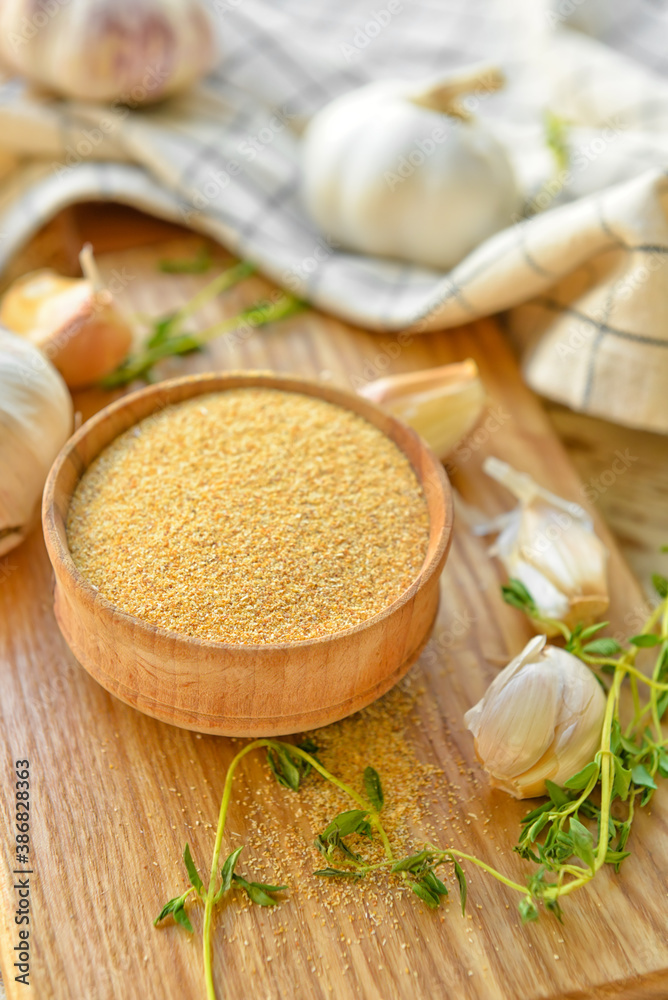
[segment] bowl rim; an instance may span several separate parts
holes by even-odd
[[[394,614],[414,596],[422,582],[432,577],[446,557],[452,539],[454,512],[452,488],[443,465],[417,432],[366,398],[336,386],[303,376],[282,372],[243,370],[209,371],[165,380],[125,394],[104,407],[83,423],[64,444],[48,474],[43,494],[42,517],[45,542],[58,581],[52,549],[64,569],[76,585],[107,619],[121,619],[147,636],[158,636],[169,641],[219,653],[225,651],[250,653],[260,655],[327,644],[367,630]],[[150,623],[119,608],[106,598],[83,575],[73,560],[67,540],[66,514],[61,525],[56,517],[55,489],[67,461],[94,428],[105,422],[112,415],[131,407],[138,400],[171,392],[187,385],[202,386],[201,390],[179,399],[164,401],[163,408],[212,392],[245,387],[266,387],[309,395],[351,411],[364,418],[389,438],[408,460],[425,494],[422,476],[401,444],[367,415],[376,416],[414,439],[441,488],[441,495],[444,502],[444,520],[431,554],[433,523],[428,500],[425,493],[429,515],[429,534],[427,552],[417,575],[393,602],[374,615],[349,628],[307,639],[273,643],[235,643],[204,639]],[[114,439],[156,411],[150,411],[120,432],[99,450],[82,469],[68,500],[68,509],[74,489],[90,465]],[[238,384],[207,387],[228,379]]]

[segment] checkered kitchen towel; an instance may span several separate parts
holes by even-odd
[[[168,104],[143,110],[98,107],[36,96],[15,79],[0,87],[0,268],[42,223],[63,206],[83,199],[123,201],[208,234],[314,304],[370,329],[431,331],[510,308],[510,321],[526,343],[525,374],[532,387],[575,408],[632,425],[668,432],[668,122],[668,83],[661,77],[668,48],[668,17],[657,5],[608,0],[253,0],[210,0],[222,55],[220,65],[195,91]],[[391,77],[418,80],[490,59],[504,68],[510,83],[500,95],[473,95],[474,108],[509,146],[526,199],[526,220],[489,239],[448,274],[340,251],[314,229],[299,200],[299,123],[337,95],[376,79]],[[569,166],[555,182],[555,162],[545,143],[544,109],[568,121]],[[566,26],[569,16],[600,36],[598,41]]]

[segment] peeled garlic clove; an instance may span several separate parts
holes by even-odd
[[[519,656],[500,672],[481,699],[464,717],[467,728],[474,734],[476,754],[490,777],[490,784],[518,798],[534,797],[546,793],[546,778],[560,786],[593,759],[599,747],[607,700],[593,673],[576,657],[562,649],[545,645],[547,639],[542,635],[531,640]]]
[[[591,519],[578,504],[569,502],[542,488],[527,474],[521,473],[498,459],[489,457],[483,465],[484,471],[507,487],[521,501],[508,517],[490,553],[500,559],[510,577],[520,580],[530,593],[543,617],[563,621],[571,629],[579,622],[589,625],[605,612],[609,604],[606,570],[607,550],[595,533]],[[540,623],[536,625],[551,635],[558,634],[558,629]]]
[[[339,97],[314,115],[302,137],[303,198],[310,215],[325,236],[347,248],[364,253],[404,259],[442,270],[450,270],[488,236],[509,225],[519,206],[519,192],[507,152],[485,123],[464,112],[460,96],[475,91],[490,92],[498,87],[501,75],[492,67],[481,67],[422,86],[395,80],[374,83]]]
[[[5,554],[21,542],[38,517],[42,491],[50,466],[72,430],[73,412],[72,402],[62,377],[39,350],[22,337],[0,329],[0,556]]]
[[[412,427],[425,439],[437,456],[444,459],[469,432],[477,421],[485,405],[485,390],[474,361],[470,359],[463,362],[417,372],[389,376],[369,383],[358,390],[359,394],[372,401]]]
[[[126,356],[132,343],[132,330],[114,307],[112,294],[102,286],[96,268],[91,264],[88,251],[82,251],[82,265],[91,272],[83,279],[67,278],[47,270],[38,271],[20,278],[9,287],[0,305],[0,321],[13,331],[22,334],[44,353],[60,372],[70,388],[79,388],[92,384],[116,368]]]
[[[87,101],[121,102],[134,106],[153,102],[184,89],[210,69],[214,61],[213,27],[206,10],[198,0],[79,0],[68,3],[36,4],[31,0],[4,0],[0,6],[0,54],[9,66],[32,82],[66,97]]]

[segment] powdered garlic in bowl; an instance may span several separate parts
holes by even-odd
[[[415,433],[361,398],[301,379],[255,373],[188,377],[145,389],[112,404],[83,426],[64,449],[49,475],[44,502],[44,530],[56,578],[55,607],[61,631],[80,662],[109,691],[145,713],[184,727],[227,735],[283,734],[326,724],[361,708],[384,692],[406,672],[428,638],[438,604],[438,580],[448,550],[452,518],[450,490],[441,466]]]

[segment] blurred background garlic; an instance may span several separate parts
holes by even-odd
[[[476,754],[490,777],[490,784],[520,799],[538,796],[546,792],[546,778],[560,786],[593,759],[599,747],[606,704],[604,692],[590,669],[576,657],[562,649],[547,645],[543,635],[534,637],[520,654],[494,680],[481,700],[465,714],[465,724],[474,736]]]
[[[210,69],[214,60],[213,32],[208,15],[199,0],[72,0],[68,3],[37,4],[30,0],[3,0],[0,4],[0,56],[9,67],[30,81],[65,97],[88,101],[110,102],[116,101],[134,106],[154,102],[186,88]]]
[[[6,292],[0,304],[0,322],[10,330],[26,338],[43,352],[60,372],[69,388],[79,388],[92,384],[116,368],[126,356],[132,343],[132,331],[115,306],[111,292],[105,288],[94,261],[91,248],[88,244],[81,252],[80,257],[84,277],[80,279],[65,277],[47,269],[28,274],[16,280]]]
[[[480,535],[499,530],[498,538],[489,551],[501,560],[510,578],[518,579],[529,591],[543,617],[563,621],[571,629],[579,622],[590,624],[605,612],[609,604],[608,586],[606,574],[607,550],[595,533],[592,520],[578,504],[567,501],[542,488],[527,474],[519,472],[495,457],[488,457],[483,464],[484,471],[507,488],[519,501],[518,507],[489,524],[475,527],[474,531]],[[549,635],[556,635],[560,631],[541,622],[535,626]]]
[[[315,115],[306,128],[302,142],[303,198],[313,219],[328,238],[338,240],[345,248],[370,254],[400,258],[443,270],[452,268],[482,241],[510,223],[520,204],[518,191],[508,154],[486,125],[469,114],[459,98],[476,90],[488,93],[502,86],[503,77],[495,67],[482,67],[459,73],[425,88],[397,81],[374,83],[338,98]]]
[[[26,340],[0,328],[0,556],[5,554],[21,542],[38,517],[42,491],[50,466],[71,432],[73,419],[72,402],[62,377],[40,351]]]
[[[416,430],[426,441],[438,457],[445,458],[472,429],[484,408],[486,393],[475,362],[470,358],[464,362],[451,364],[437,368],[390,376],[373,381],[358,390],[359,394],[374,402]]]

